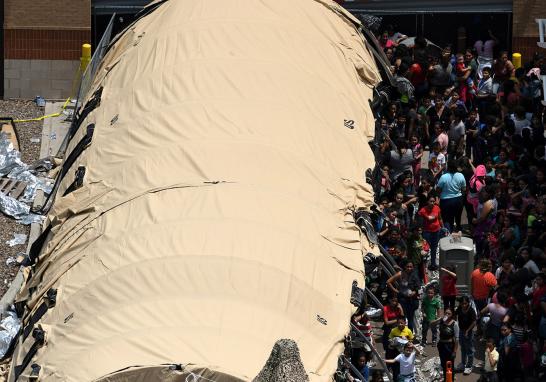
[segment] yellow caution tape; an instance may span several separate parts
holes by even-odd
[[[70,94],[74,95],[76,88],[81,81],[84,72],[91,59],[91,44],[82,44],[82,54],[80,66],[77,71],[74,77],[71,92]],[[27,119],[15,120],[12,122],[21,123],[28,122],[41,121],[47,118],[57,117],[61,115],[70,101],[71,97],[69,97],[64,104],[60,112],[32,119]]]
[[[47,118],[56,117],[60,116],[62,113],[62,112],[66,107],[70,101],[71,98],[69,97],[63,105],[61,111],[57,113],[46,115],[37,118],[20,120],[15,120],[12,122],[21,123],[28,122],[41,121]]]

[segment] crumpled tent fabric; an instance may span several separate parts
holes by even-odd
[[[196,0],[169,0],[134,23],[110,46],[87,97],[102,86],[100,105],[88,114],[66,150],[69,154],[85,134],[87,125],[95,124],[92,140],[63,179],[47,221],[52,228],[32,274],[17,297],[28,305],[27,323],[51,287],[57,290],[57,302],[37,323],[45,332],[45,343],[30,361],[41,366],[40,378],[63,381],[122,380],[130,370],[132,380],[147,380],[146,373],[160,374],[164,364],[181,364],[189,370],[205,370],[213,380],[250,380],[260,372],[277,340],[285,337],[296,341],[311,381],[331,379],[349,329],[351,282],[364,283],[363,254],[377,251],[356,228],[351,213],[357,208],[369,208],[373,203],[373,189],[364,181],[364,171],[375,166],[369,143],[374,134],[374,120],[369,105],[373,87],[381,78],[358,30],[358,21],[331,0],[200,1]],[[11,368],[21,364],[35,340],[30,336],[16,347]],[[64,196],[79,165],[87,168],[82,187]]]

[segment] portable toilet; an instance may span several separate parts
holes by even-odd
[[[473,239],[466,237],[461,237],[447,236],[439,240],[439,247],[440,251],[439,258],[439,262],[440,266],[445,268],[451,265],[455,266],[457,277],[457,287],[459,295],[468,294],[470,293],[470,287],[471,275],[474,269],[474,261],[475,249]],[[440,285],[441,283],[441,276],[440,278]]]

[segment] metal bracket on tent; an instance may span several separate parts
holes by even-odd
[[[34,265],[37,259],[41,252],[47,238],[52,228],[51,224],[46,227],[46,228],[34,242],[31,247],[28,255],[24,260],[21,265],[26,266]]]
[[[63,179],[69,170],[76,161],[77,159],[82,153],[91,143],[95,127],[95,124],[89,124],[87,127],[86,135],[80,140],[69,155],[65,159],[62,165],[61,171],[56,179],[55,184],[52,191],[44,203],[42,207],[39,211],[32,211],[43,214],[49,209],[54,197],[56,194],[60,184]]]
[[[357,307],[360,307],[364,299],[364,291],[363,289],[358,287],[358,283],[355,279],[352,284],[351,296],[350,300],[351,304]]]
[[[20,365],[15,366],[14,371],[14,381],[17,381],[18,379],[29,364],[37,352],[39,348],[41,348],[45,343],[45,332],[42,328],[37,328],[33,330],[32,335],[35,341],[24,358]],[[33,368],[34,373],[35,368]]]
[[[56,303],[57,290],[53,288],[49,289],[44,297],[44,302],[42,303],[31,317],[28,323],[23,330],[23,341],[26,339],[33,329],[34,325],[42,318],[49,309],[54,307]]]
[[[31,373],[29,377],[29,381],[38,381],[39,374],[41,369],[41,366],[35,363],[31,365],[31,369],[32,369]]]
[[[68,156],[63,163],[61,171],[59,178],[62,180],[68,171],[80,155],[87,147],[91,142],[95,128],[95,124],[89,124],[87,127],[86,135],[79,141],[72,151]]]
[[[75,179],[65,191],[62,196],[65,196],[79,188],[83,186],[83,180],[85,176],[86,170],[85,166],[79,166],[75,173]]]
[[[72,139],[87,116],[96,108],[100,105],[103,87],[101,87],[95,91],[92,96],[82,109],[82,111],[75,116],[74,121],[71,127],[67,136],[68,142]]]
[[[376,245],[379,243],[377,234],[374,228],[370,217],[368,212],[361,210],[356,212],[354,218],[355,218],[355,222],[362,232],[365,233],[370,243]]]

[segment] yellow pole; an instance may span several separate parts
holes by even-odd
[[[512,62],[516,70],[522,66],[521,63],[521,54],[519,53],[513,53],[512,58]]]
[[[86,43],[82,45],[82,54],[81,58],[80,69],[82,74],[84,73],[91,59],[91,45]]]

